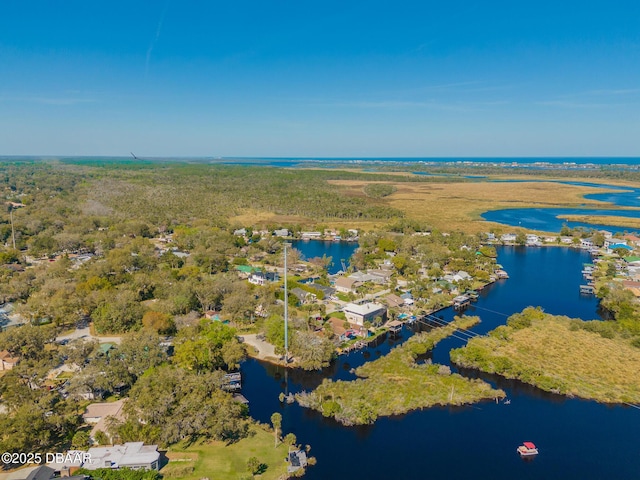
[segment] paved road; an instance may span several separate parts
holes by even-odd
[[[111,343],[120,344],[121,340],[121,337],[115,336],[100,336],[102,337],[93,336],[90,332],[90,327],[85,327],[74,330],[73,332],[58,336],[56,339],[57,342],[62,342],[60,341],[66,340],[70,341],[81,338],[89,340],[94,339],[101,343]]]

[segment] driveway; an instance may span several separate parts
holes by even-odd
[[[111,343],[120,344],[122,338],[118,336],[100,336],[102,337],[93,336],[90,331],[90,329],[87,325],[87,327],[77,329],[72,332],[66,334],[60,335],[56,338],[56,342],[60,342],[65,340],[70,341],[77,339],[97,340],[100,343]]]
[[[263,340],[259,339],[257,334],[250,334],[238,337],[242,342],[253,347],[257,352],[255,356],[259,359],[263,360],[280,361],[281,356],[275,353],[275,350],[273,345]]]

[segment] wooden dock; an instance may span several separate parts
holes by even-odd
[[[463,309],[469,306],[471,299],[466,295],[462,295],[455,297],[453,300],[453,305],[454,309],[459,310]]]
[[[595,287],[592,285],[580,285],[580,293],[583,294],[595,294]]]
[[[224,374],[224,382],[221,388],[226,391],[236,391],[241,390],[241,386],[242,380],[240,372],[235,372],[231,373]]]
[[[387,324],[389,331],[394,337],[398,335],[401,331],[403,323],[397,320],[393,320]]]

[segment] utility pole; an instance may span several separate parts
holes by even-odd
[[[287,242],[283,242],[284,250],[284,332],[285,354],[285,364],[287,364],[289,360],[288,343],[288,297],[287,274],[287,248],[291,246],[291,243]]]

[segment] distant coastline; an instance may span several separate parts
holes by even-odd
[[[629,168],[640,169],[640,157],[526,157],[468,157],[464,156],[438,157],[286,157],[202,156],[146,156],[142,154],[135,159],[127,155],[118,156],[106,155],[33,155],[29,156],[21,155],[0,155],[0,162],[15,161],[75,161],[80,160],[140,162],[187,162],[241,165],[288,166],[315,164],[348,164],[359,165],[376,164],[389,165],[393,164],[414,165],[418,164],[456,166],[491,165],[507,167],[512,166],[534,168],[544,168],[550,166],[557,168],[580,168],[610,166],[623,166]]]

